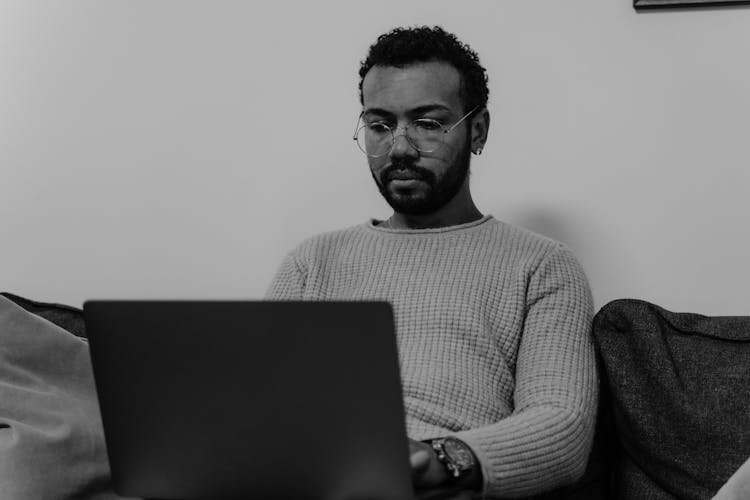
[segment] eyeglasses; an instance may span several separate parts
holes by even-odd
[[[404,127],[404,134],[410,145],[420,152],[429,153],[436,151],[444,144],[446,136],[480,107],[476,106],[449,128],[439,121],[429,118],[422,118],[414,120]],[[361,151],[370,157],[379,157],[390,153],[395,142],[397,128],[393,128],[381,121],[366,123],[358,127],[353,137]],[[361,114],[357,122],[362,119]]]

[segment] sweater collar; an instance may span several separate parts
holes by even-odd
[[[396,234],[433,234],[454,232],[479,226],[494,218],[488,214],[474,221],[462,224],[450,226],[434,228],[414,229],[398,229],[382,227],[381,223],[384,221],[374,219],[370,219],[366,224],[367,228],[378,232]]]

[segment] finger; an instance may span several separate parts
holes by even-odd
[[[425,449],[427,445],[425,443],[418,441],[410,439],[408,440],[409,446],[409,450],[410,454],[413,454],[420,450],[421,450]]]
[[[412,469],[416,470],[420,470],[426,468],[429,464],[430,460],[430,456],[429,452],[423,449],[419,449],[410,455],[410,461]]]

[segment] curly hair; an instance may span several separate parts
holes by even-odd
[[[361,62],[359,72],[360,79],[359,86],[360,103],[364,104],[362,87],[365,76],[373,66],[381,66],[404,67],[410,64],[421,62],[438,61],[449,63],[456,68],[461,76],[461,83],[459,94],[466,111],[476,106],[480,109],[486,106],[489,94],[488,81],[485,68],[480,64],[477,54],[467,45],[457,39],[455,35],[445,31],[439,26],[432,27],[422,26],[421,27],[405,28],[399,27],[379,36],[376,42],[370,46],[366,59]]]

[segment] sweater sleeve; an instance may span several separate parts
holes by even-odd
[[[286,256],[282,262],[266,292],[265,298],[268,300],[302,300],[305,284],[306,274],[296,258],[294,251]]]
[[[569,250],[561,245],[545,257],[529,279],[526,294],[526,315],[518,352],[515,376],[514,411],[509,417],[487,426],[459,432],[454,435],[466,442],[475,452],[481,465],[484,479],[484,498],[526,496],[573,482],[583,475],[593,439],[598,385],[594,348],[590,329],[593,311],[593,303],[589,286],[581,266]]]

